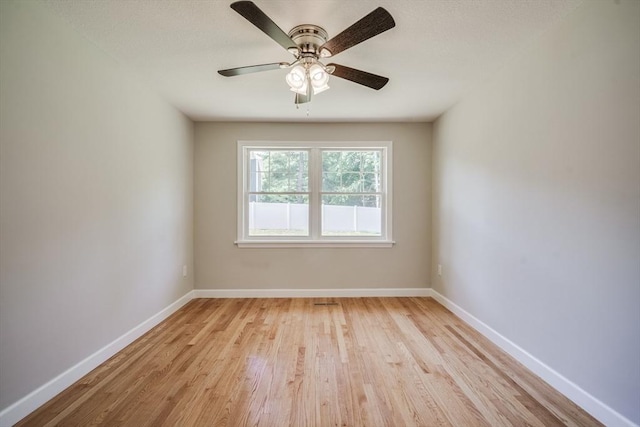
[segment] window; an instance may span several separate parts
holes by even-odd
[[[297,246],[389,246],[393,243],[391,236],[391,188],[392,142],[264,142],[238,141],[238,239],[236,243],[240,246],[272,246],[276,247]]]

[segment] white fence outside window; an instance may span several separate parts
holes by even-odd
[[[334,233],[368,233],[380,235],[381,231],[381,208],[369,207],[322,205],[322,227],[325,232]],[[249,229],[282,230],[300,230],[307,229],[308,223],[308,204],[269,203],[249,202]]]

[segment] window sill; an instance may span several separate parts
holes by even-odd
[[[239,241],[233,242],[240,248],[391,248],[395,243],[395,241],[364,241],[342,240],[305,241],[279,240],[278,241],[270,240],[255,241]]]

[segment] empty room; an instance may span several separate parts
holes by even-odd
[[[517,426],[640,426],[640,0],[1,0],[0,5],[0,426]]]

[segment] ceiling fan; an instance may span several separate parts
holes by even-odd
[[[296,58],[292,63],[280,62],[232,68],[218,71],[222,76],[229,77],[251,73],[279,69],[292,69],[285,78],[295,95],[295,105],[310,102],[312,95],[328,89],[329,75],[339,77],[378,90],[385,86],[389,79],[385,77],[333,63],[325,64],[320,60],[334,56],[362,42],[394,27],[395,23],[391,15],[384,8],[379,7],[328,41],[328,34],[323,28],[312,24],[297,25],[287,34],[280,28],[260,9],[252,1],[236,1],[229,6],[279,44]]]

